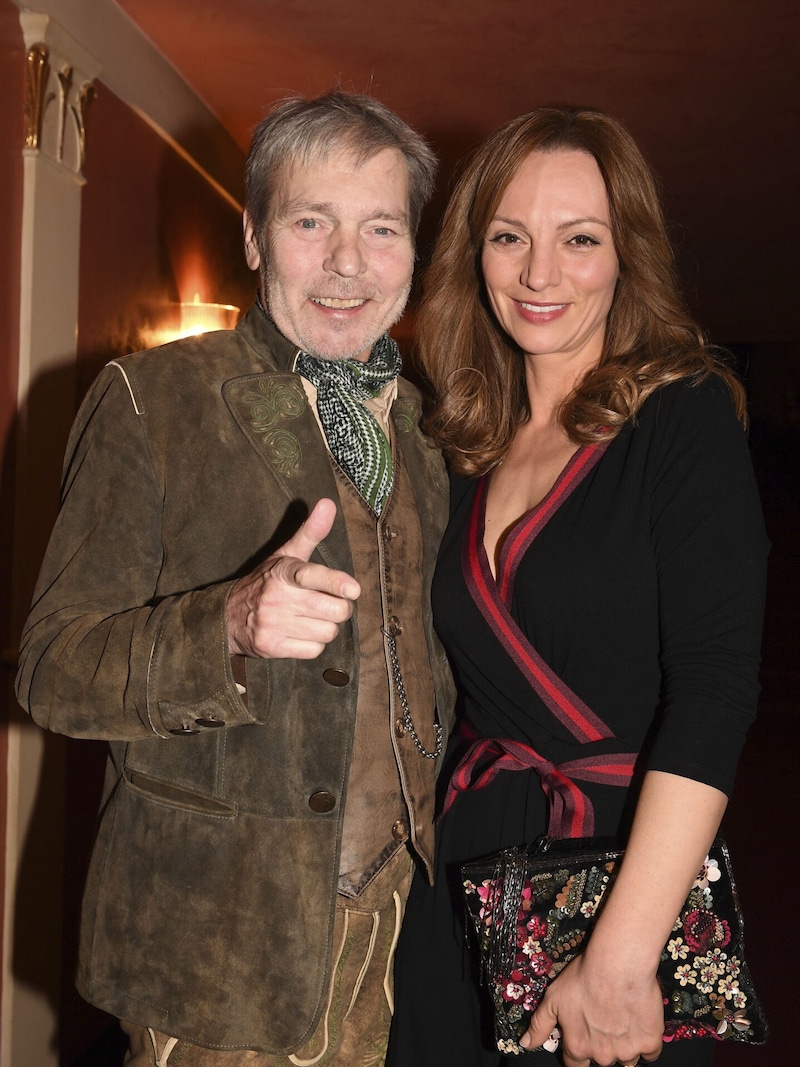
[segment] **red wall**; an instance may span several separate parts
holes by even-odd
[[[79,389],[86,390],[97,370],[111,357],[147,346],[141,327],[154,326],[168,301],[191,300],[198,291],[202,300],[236,305],[246,310],[255,294],[255,279],[243,261],[240,213],[218,195],[188,163],[163,141],[141,119],[102,86],[88,116],[87,184],[83,193],[79,329]]]

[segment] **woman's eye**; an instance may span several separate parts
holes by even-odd
[[[503,245],[513,245],[519,243],[520,239],[518,235],[512,233],[502,232],[490,238],[491,243]]]
[[[578,247],[591,247],[596,246],[600,243],[596,239],[586,234],[579,234],[570,239],[570,243]]]

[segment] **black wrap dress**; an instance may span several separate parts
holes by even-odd
[[[453,479],[450,525],[443,541],[433,591],[435,625],[449,653],[459,685],[461,729],[451,739],[440,784],[441,808],[453,770],[478,737],[519,740],[536,753],[539,766],[497,770],[491,745],[484,744],[473,767],[459,773],[461,784],[487,782],[452,794],[438,828],[436,885],[416,875],[397,952],[395,1021],[387,1064],[392,1067],[483,1067],[503,1062],[492,1041],[490,1017],[477,992],[476,966],[465,938],[458,865],[466,861],[556,830],[559,836],[625,834],[635,805],[637,783],[649,768],[701,781],[729,794],[746,731],[755,714],[767,543],[747,443],[726,385],[716,376],[699,384],[687,380],[660,388],[646,401],[635,424],[628,425],[609,445],[580,447],[546,498],[508,534],[493,578],[483,546],[483,518],[488,479]],[[713,1038],[667,1045],[659,1064],[709,1063]]]

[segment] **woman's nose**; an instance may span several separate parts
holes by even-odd
[[[555,250],[540,244],[532,247],[523,268],[521,282],[527,287],[537,292],[556,284],[560,279],[560,271]]]

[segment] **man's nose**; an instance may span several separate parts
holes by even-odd
[[[338,274],[344,277],[355,277],[363,273],[366,268],[366,251],[359,231],[340,226],[335,228],[328,242],[324,267],[326,271]]]

